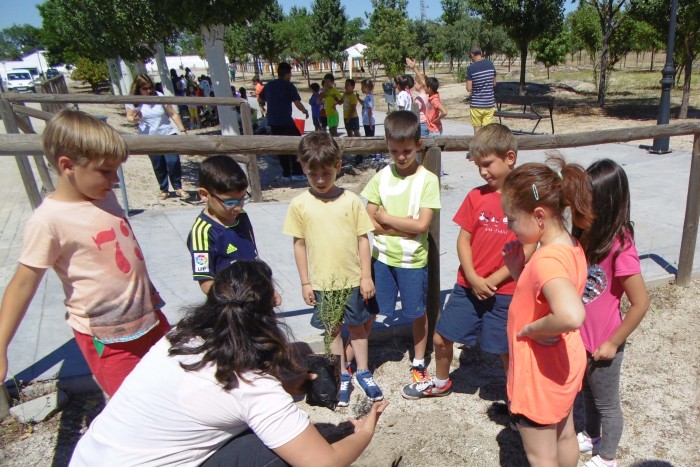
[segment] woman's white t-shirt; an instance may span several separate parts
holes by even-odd
[[[126,104],[127,109],[141,110],[142,118],[138,123],[138,129],[140,134],[153,135],[169,135],[178,133],[172,125],[169,116],[165,110],[165,106],[161,104],[140,104],[136,106],[132,104]],[[163,93],[155,92],[156,96],[163,96]]]
[[[168,357],[170,345],[164,336],[147,354],[127,378],[99,416],[94,420],[74,451],[70,466],[116,465],[121,466],[160,466],[165,465],[198,466],[233,437],[250,428],[268,448],[273,449],[286,444],[304,431],[309,423],[308,415],[294,404],[292,397],[282,387],[280,381],[269,375],[244,374],[249,383],[239,379],[239,387],[226,392],[216,381],[214,367],[210,366],[198,371],[185,371],[179,363],[198,361],[198,357]]]

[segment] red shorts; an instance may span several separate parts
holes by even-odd
[[[156,313],[160,322],[157,326],[141,337],[132,341],[109,344],[104,345],[101,354],[97,349],[92,336],[74,331],[76,342],[96,380],[105,393],[112,397],[124,380],[150,348],[170,330],[170,325],[166,317],[161,311],[157,309]],[[100,348],[102,344],[97,343]]]

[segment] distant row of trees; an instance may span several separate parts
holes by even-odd
[[[358,42],[366,43],[365,59],[370,72],[375,76],[381,67],[389,77],[404,72],[404,60],[408,55],[422,61],[448,61],[451,71],[461,72],[472,44],[478,43],[487,57],[499,55],[512,62],[520,58],[520,88],[524,92],[527,61],[530,52],[548,68],[565,62],[567,57],[585,51],[594,61],[594,78],[598,85],[598,104],[604,107],[607,84],[614,66],[629,53],[656,52],[664,48],[669,18],[669,0],[580,0],[576,10],[564,15],[564,0],[441,0],[443,15],[437,20],[408,19],[407,0],[372,0],[372,11],[361,18],[350,19],[339,0],[314,0],[310,9],[294,6],[286,16],[277,0],[180,0],[176,2],[116,0],[46,0],[39,8],[43,18],[43,30],[25,26],[14,26],[0,32],[0,57],[33,51],[40,45],[46,46],[53,62],[76,63],[78,59],[108,62],[113,83],[121,83],[122,93],[128,85],[128,61],[138,69],[140,63],[155,56],[164,85],[170,85],[164,58],[164,52],[206,55],[214,78],[214,90],[217,95],[230,96],[224,54],[233,62],[249,61],[251,57],[273,64],[281,60],[292,60],[300,63],[307,77],[310,63],[323,60],[339,64],[343,73],[346,60],[343,50]],[[687,114],[693,64],[699,52],[700,4],[697,0],[679,0],[675,61],[678,81],[683,87],[682,118]]]

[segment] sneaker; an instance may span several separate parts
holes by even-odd
[[[617,467],[617,463],[615,459],[609,460],[605,460],[598,455],[594,455],[589,461],[584,464],[584,467]]]
[[[580,431],[577,435],[577,439],[579,446],[579,452],[587,454],[596,454],[600,444],[601,438],[591,438],[586,434]]]
[[[354,375],[355,384],[361,387],[368,398],[372,401],[380,401],[384,398],[383,394],[381,390],[374,380],[372,373],[368,370],[361,371],[356,371]]]
[[[444,388],[438,388],[432,379],[428,379],[430,380],[417,382],[405,385],[402,390],[402,396],[406,399],[412,400],[417,399],[431,397],[439,397],[446,396],[452,393],[452,382],[450,379]]]
[[[414,383],[421,382],[429,381],[430,377],[428,371],[422,364],[418,366],[412,366],[411,371],[412,377]]]
[[[347,407],[349,404],[350,394],[352,387],[351,381],[352,377],[348,374],[343,373],[341,376],[341,380],[337,406],[340,407]]]

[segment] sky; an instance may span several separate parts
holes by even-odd
[[[23,24],[27,23],[37,27],[41,27],[41,18],[35,5],[43,3],[43,0],[0,0],[0,30],[15,24]],[[367,21],[365,11],[372,11],[371,0],[340,0],[345,7],[346,12],[350,18],[360,17]],[[442,13],[442,9],[439,0],[424,0],[426,8],[426,19],[438,19]],[[287,14],[292,6],[306,7],[309,11],[314,0],[278,0]],[[408,14],[410,18],[420,18],[420,0],[408,0]],[[575,2],[567,1],[564,6],[567,12],[575,8]]]

